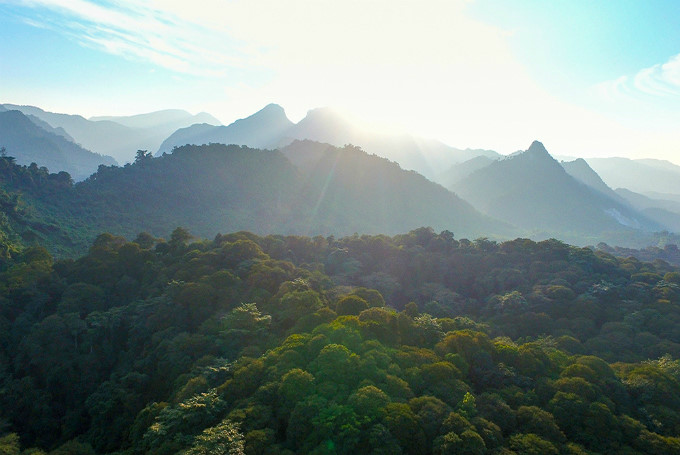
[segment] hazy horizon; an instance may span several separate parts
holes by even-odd
[[[554,156],[652,158],[677,162],[680,138],[676,131],[680,115],[680,5],[667,2],[573,2],[557,5],[526,0],[509,4],[492,0],[408,2],[342,2],[207,1],[188,4],[179,1],[109,2],[39,0],[28,2],[0,0],[0,88],[0,102],[35,106],[54,112],[94,116],[132,115],[167,109],[207,112],[226,124],[251,115],[269,103],[281,104],[292,121],[297,122],[311,109],[330,106],[371,125],[389,125],[460,148],[484,148],[507,154],[526,148],[535,139],[542,141]]]

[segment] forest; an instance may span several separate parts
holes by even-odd
[[[132,241],[110,234],[99,234],[86,254],[76,259],[56,259],[42,246],[8,248],[0,267],[0,448],[2,454],[454,454],[680,454],[680,306],[680,271],[662,260],[643,262],[552,240],[537,242],[521,238],[500,243],[482,237],[472,241],[424,227],[399,235],[306,236],[258,235],[244,231],[200,239],[178,227],[165,240],[142,231]]]

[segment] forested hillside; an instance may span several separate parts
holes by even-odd
[[[507,242],[457,240],[450,232],[422,228],[397,236],[306,237],[234,233],[192,243],[190,233],[178,227],[165,242],[143,232],[132,242],[106,233],[98,237],[84,257],[56,262],[42,247],[26,248],[3,264],[0,279],[0,421],[4,422],[0,444],[1,453],[102,454],[276,454],[308,453],[499,454],[680,454],[680,283],[680,272],[662,261],[646,263],[571,246],[552,240],[537,243],[523,238]]]
[[[247,230],[259,233],[346,235],[356,232],[395,234],[426,224],[439,230],[448,229],[463,237],[494,236],[510,237],[516,233],[511,227],[483,215],[442,187],[385,159],[369,155],[354,146],[315,148],[312,166],[304,166],[298,160],[306,143],[295,143],[282,152],[216,144],[177,148],[174,153],[155,158],[140,149],[134,163],[123,166],[100,166],[97,172],[81,183],[57,186],[49,184],[52,180],[62,178],[41,169],[16,165],[10,157],[4,157],[0,185],[7,193],[20,195],[27,211],[53,227],[33,242],[28,239],[27,244],[41,244],[60,256],[82,254],[100,232],[112,232],[130,239],[143,230],[157,236],[165,235],[177,226],[185,226],[198,236],[213,237],[216,233]],[[18,183],[32,171],[30,184]]]

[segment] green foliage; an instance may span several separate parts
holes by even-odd
[[[202,433],[195,438],[194,443],[190,449],[184,452],[185,455],[244,455],[244,438],[239,432],[238,427],[226,419],[216,426],[205,429]]]
[[[399,237],[367,236],[328,240],[277,236],[261,237],[245,232],[217,236],[214,241],[191,241],[191,234],[179,228],[167,243],[141,234],[135,243],[110,234],[99,235],[86,255],[76,260],[54,261],[44,248],[29,247],[10,257],[0,272],[0,416],[14,433],[0,438],[2,450],[21,454],[21,443],[60,453],[176,454],[181,453],[433,453],[676,453],[680,444],[680,295],[673,292],[670,266],[606,257],[550,242],[459,242],[425,228]],[[389,293],[365,287],[376,275],[392,277]],[[333,262],[341,255],[342,263],[358,264],[358,274]],[[426,307],[445,311],[442,317],[426,312]],[[428,305],[435,294],[440,306]]]

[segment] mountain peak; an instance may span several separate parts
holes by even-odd
[[[260,110],[259,113],[272,113],[281,114],[285,115],[285,111],[283,107],[275,103],[270,103]]]
[[[534,140],[530,146],[527,150],[528,153],[535,154],[545,154],[549,155],[548,151],[546,149],[540,141]]]
[[[244,119],[237,120],[235,123],[242,122],[245,120],[265,120],[269,122],[274,122],[282,124],[288,125],[292,124],[287,117],[284,109],[279,105],[274,103],[270,103],[260,110],[255,113]]]

